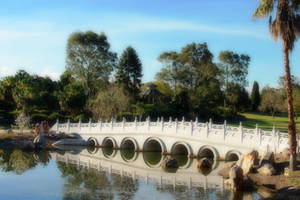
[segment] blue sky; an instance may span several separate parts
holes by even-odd
[[[0,77],[13,74],[20,69],[24,69],[29,72],[51,77],[57,79],[65,69],[66,44],[68,36],[75,31],[84,31],[91,30],[97,32],[103,32],[107,35],[113,51],[115,51],[120,55],[129,44],[136,49],[143,63],[144,81],[151,81],[162,66],[157,60],[158,55],[165,51],[178,51],[187,44],[193,42],[201,43],[207,42],[210,50],[214,53],[216,63],[219,52],[223,50],[231,50],[236,52],[250,54],[251,60],[248,79],[250,86],[255,79],[262,85],[276,86],[278,77],[284,74],[282,50],[280,42],[274,42],[269,35],[267,21],[252,19],[252,14],[259,2],[254,0],[167,0],[151,0],[146,1],[136,0],[116,0],[112,1],[104,0],[9,0],[1,2],[0,13]],[[300,68],[299,43],[297,41],[294,52],[291,56],[291,66],[293,74],[300,77]]]

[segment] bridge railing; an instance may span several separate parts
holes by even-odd
[[[280,132],[274,128],[270,131],[261,130],[257,125],[255,129],[244,128],[241,123],[239,127],[229,126],[227,125],[226,121],[222,124],[213,124],[211,120],[205,123],[201,123],[197,121],[174,120],[164,121],[162,117],[156,121],[150,121],[149,118],[145,121],[140,122],[136,119],[132,122],[128,122],[124,119],[121,121],[112,120],[109,122],[98,121],[97,123],[92,123],[91,119],[88,123],[82,123],[80,119],[78,123],[70,123],[69,119],[67,122],[62,124],[58,122],[51,128],[52,131],[68,133],[79,133],[83,135],[102,133],[103,134],[111,134],[116,133],[120,134],[139,133],[155,135],[165,135],[183,137],[189,139],[197,138],[206,141],[222,143],[227,143],[239,145],[244,144],[248,146],[254,146],[252,147],[263,146],[274,149],[281,149],[287,146],[288,142],[288,134]]]

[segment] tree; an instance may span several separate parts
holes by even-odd
[[[270,113],[274,119],[275,114],[278,112],[283,112],[285,109],[284,103],[284,99],[282,95],[281,95],[279,91],[273,88],[271,88],[267,87],[263,89],[262,94],[262,99],[259,108],[260,111]]]
[[[15,121],[16,124],[21,130],[23,133],[24,128],[29,128],[30,126],[30,116],[22,112],[23,113],[18,114],[18,115]]]
[[[117,117],[118,114],[122,114],[122,112],[125,112],[129,107],[130,98],[127,96],[122,88],[115,86],[110,86],[108,89],[102,92],[99,92],[96,98],[90,102],[90,109],[92,112],[95,118],[100,118],[108,120],[112,118],[113,117]]]
[[[60,79],[57,84],[57,88],[56,95],[59,101],[59,104],[62,111],[70,114],[74,118],[78,115],[83,113],[85,108],[86,102],[86,98],[85,91],[83,85],[78,82],[76,82],[69,71],[65,71],[60,77]]]
[[[142,65],[140,60],[136,52],[133,48],[129,46],[124,51],[121,57],[117,67],[116,78],[116,82],[120,85],[124,87],[124,90],[128,92],[128,94],[129,94],[135,98],[137,98],[140,92],[142,73]]]
[[[260,97],[259,88],[259,84],[255,81],[254,81],[251,94],[251,108],[253,111],[257,111],[257,109],[260,103]]]
[[[172,88],[174,91],[174,96],[178,95],[177,94],[178,82],[179,84],[180,79],[182,79],[182,63],[179,58],[180,54],[177,53],[177,52],[171,51],[173,52],[165,52],[160,55],[158,59],[164,66],[161,71],[156,74],[156,79],[161,81],[165,81],[166,83],[170,84]]]
[[[218,77],[219,71],[217,67],[213,62],[213,54],[210,52],[206,43],[191,43],[182,48],[179,53],[175,52],[166,52],[160,55],[159,60],[165,65],[160,72],[156,74],[156,79],[168,83],[174,91],[174,95],[178,95],[183,90],[187,91],[189,98],[189,109],[185,111],[190,113],[193,116],[203,108],[211,108],[215,106],[220,102],[222,95],[220,88],[220,84],[217,77]]]
[[[246,79],[248,72],[248,67],[250,62],[250,58],[247,54],[242,54],[240,55],[231,51],[221,51],[219,55],[219,68],[221,72],[221,80],[222,80],[225,92],[224,107],[226,107],[226,98],[228,98],[228,94],[227,93],[229,85],[238,85],[244,88],[247,84],[247,80]]]
[[[288,107],[288,113],[289,121],[288,128],[290,148],[290,169],[295,171],[296,165],[296,150],[297,146],[296,133],[296,127],[294,119],[293,98],[289,59],[289,55],[292,51],[294,47],[295,42],[300,32],[300,1],[296,0],[260,0],[260,3],[253,16],[255,18],[264,18],[270,16],[269,21],[269,26],[270,32],[275,41],[276,40],[281,39],[283,46],[284,63],[286,82],[287,99]]]
[[[87,97],[89,98],[93,96],[97,93],[97,90],[102,88],[107,85],[110,75],[114,68],[116,59],[116,54],[110,51],[110,46],[104,33],[98,34],[91,31],[85,32],[78,32],[72,33],[68,40],[67,47],[67,57],[66,59],[67,69],[71,72],[73,77],[83,85],[86,92]]]

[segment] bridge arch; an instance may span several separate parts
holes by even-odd
[[[199,149],[198,154],[198,158],[203,158],[205,157],[212,160],[217,160],[219,158],[219,154],[217,150],[213,147],[208,145],[204,145],[206,146],[203,146]]]
[[[225,155],[225,161],[235,161],[239,160],[240,156],[242,155],[239,151],[235,150],[232,150],[228,151]]]
[[[123,139],[120,146],[121,149],[134,149],[135,151],[139,150],[139,147],[137,142],[134,138],[130,137],[127,137]]]
[[[94,146],[95,147],[99,145],[98,140],[96,138],[92,137],[90,137],[90,139],[89,137],[87,141],[89,146]]]
[[[192,149],[189,144],[179,141],[181,142],[176,142],[171,148],[171,154],[174,155],[186,155],[188,156],[193,155]]]
[[[149,152],[161,152],[162,154],[166,152],[166,147],[162,140],[158,138],[154,137],[151,137],[146,139],[143,145],[143,151],[147,152],[151,151]]]
[[[107,137],[103,139],[102,143],[102,147],[111,148],[116,148],[118,147],[117,144],[116,140],[114,138],[110,137]]]

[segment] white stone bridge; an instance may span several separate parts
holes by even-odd
[[[204,123],[200,123],[196,121],[172,121],[171,119],[166,123],[162,118],[154,122],[148,119],[143,122],[133,121],[135,122],[128,122],[124,119],[120,123],[113,120],[110,122],[104,122],[100,121],[96,123],[82,123],[81,120],[77,123],[70,123],[70,121],[61,124],[57,121],[55,125],[49,130],[57,133],[62,132],[68,134],[77,134],[83,139],[89,141],[96,146],[108,147],[124,149],[131,148],[137,151],[159,151],[165,154],[185,154],[194,157],[208,157],[218,159],[233,160],[239,158],[240,155],[247,153],[252,150],[256,150],[261,154],[268,151],[272,151],[278,153],[288,147],[288,134],[279,132],[274,129],[271,131],[264,131],[257,127],[254,129],[247,129],[241,126],[237,127],[229,126],[225,123],[221,125],[210,122]],[[299,143],[297,150],[299,153]]]

